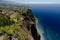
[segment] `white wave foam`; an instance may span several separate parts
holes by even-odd
[[[41,36],[41,40],[45,40],[44,35],[43,35],[44,33],[43,29],[41,25],[39,25],[39,32]]]

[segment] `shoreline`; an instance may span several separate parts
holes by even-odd
[[[40,34],[39,31],[38,24],[38,20],[35,16],[36,27],[38,33]]]
[[[35,17],[36,27],[37,33],[39,36],[40,40],[41,40],[41,36],[38,26],[38,19],[39,18]]]
[[[40,26],[40,30],[39,27],[38,23],[39,25],[38,21],[39,21],[37,17],[35,17],[36,27],[37,32],[40,36],[40,40],[45,40],[44,36],[43,35],[44,32],[40,31],[43,30]]]

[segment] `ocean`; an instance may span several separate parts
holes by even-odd
[[[39,32],[41,36],[41,40],[60,40],[60,4],[32,4],[31,6],[34,17],[35,15],[38,19],[38,26]]]

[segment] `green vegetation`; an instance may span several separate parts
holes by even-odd
[[[5,33],[5,38],[3,39],[8,40],[9,36],[13,35],[14,36],[18,38],[20,40],[24,40],[24,39],[26,35],[26,34],[22,29],[22,28],[15,24],[16,25],[13,24],[10,29],[7,25],[7,28],[6,26],[2,27],[1,25],[0,30],[1,31],[4,33]],[[19,32],[18,33],[18,31],[19,31]]]
[[[32,24],[33,22],[29,20],[29,15],[27,13],[28,10],[27,9],[15,10],[16,11],[9,9],[3,9],[5,8],[1,9],[0,7],[0,32],[4,34],[4,40],[8,40],[10,38],[8,37],[14,36],[14,38],[17,38],[19,40],[25,40],[26,36],[27,38],[27,34],[28,30],[26,33],[26,29],[22,28],[23,25],[23,27],[26,26],[28,24]],[[26,25],[25,26],[25,24],[26,24]],[[21,26],[20,27],[20,25],[21,25]]]
[[[0,31],[1,31],[8,34],[12,34],[14,32],[12,30],[6,27],[0,27]]]
[[[0,16],[0,25],[5,25],[9,24],[8,21],[9,21],[8,18],[7,19],[5,15],[4,17],[1,13]]]

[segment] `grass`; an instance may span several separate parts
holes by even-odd
[[[0,16],[0,22],[1,26],[0,27],[0,32],[1,30],[4,34],[5,32],[5,39],[3,40],[8,40],[8,38],[11,34],[12,35],[16,37],[20,40],[24,40],[27,36],[27,32],[22,28],[19,26],[23,21],[26,16],[23,16],[23,14],[26,14],[27,16],[27,10],[23,9],[22,12],[18,13],[19,12],[14,12],[11,16],[10,15],[8,19],[8,16],[2,16],[4,15]],[[26,23],[30,24],[28,23],[32,24],[34,22],[28,22],[30,21],[27,22],[26,20]],[[17,22],[13,20],[16,19],[17,19]],[[1,14],[0,13],[0,15],[1,15]],[[10,19],[9,20],[9,18],[10,18]],[[8,25],[9,24],[11,25]],[[22,23],[22,25],[23,25],[23,24]],[[3,27],[3,25],[4,25],[4,26]]]
[[[5,32],[5,40],[7,40],[9,35],[14,35],[20,40],[24,40],[24,39],[26,36],[26,32],[20,27],[16,24],[13,24],[12,27],[9,28],[8,26],[1,26],[0,28],[0,32],[1,30],[4,34]],[[18,30],[19,30],[19,31],[18,32]]]
[[[8,34],[12,34],[13,32],[14,31],[6,27],[0,27],[0,31],[1,31]]]

